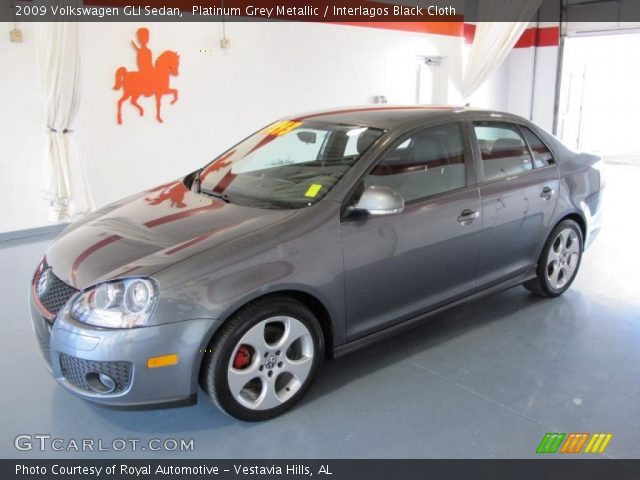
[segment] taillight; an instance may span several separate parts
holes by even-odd
[[[599,160],[592,164],[592,167],[599,172],[600,184],[600,189],[603,189],[605,185],[606,175],[605,173],[606,169],[604,161],[600,158]]]

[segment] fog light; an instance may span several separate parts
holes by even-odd
[[[102,373],[100,373],[98,377],[99,382],[110,392],[114,390],[115,390],[116,384],[113,378],[112,379],[109,375]]]
[[[91,389],[98,393],[104,393],[102,394],[110,393],[114,391],[116,387],[116,383],[114,379],[110,376],[108,374],[95,372],[89,372],[86,376],[87,383]]]

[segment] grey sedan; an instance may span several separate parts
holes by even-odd
[[[575,278],[583,252],[598,233],[603,185],[602,162],[597,156],[572,152],[551,135],[520,117],[501,113],[458,108],[384,106],[320,112],[280,120],[246,138],[210,163],[187,176],[104,207],[68,227],[48,249],[32,280],[31,316],[40,347],[56,381],[83,399],[113,406],[139,406],[195,403],[199,385],[224,412],[247,421],[268,419],[287,411],[306,393],[323,359],[340,355],[384,338],[459,303],[521,284],[539,296],[556,297],[567,290]]]

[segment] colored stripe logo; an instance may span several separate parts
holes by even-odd
[[[612,437],[612,433],[599,433],[593,435],[586,448],[584,453],[603,453],[607,447]]]
[[[592,434],[588,433],[546,433],[543,438],[538,447],[535,453],[546,454],[562,453],[567,454],[590,453],[602,454],[606,449],[612,437],[612,433],[596,433]]]
[[[565,437],[566,433],[546,433],[536,451],[536,453],[556,453],[556,452],[562,441]]]

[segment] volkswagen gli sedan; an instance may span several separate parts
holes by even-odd
[[[32,322],[42,350],[57,382],[83,399],[114,406],[138,406],[194,403],[199,385],[222,410],[241,420],[264,420],[289,410],[307,391],[323,359],[359,348],[462,302],[520,284],[539,295],[555,297],[566,291],[576,276],[583,252],[598,231],[603,182],[599,157],[571,152],[552,136],[522,118],[502,113],[453,108],[377,107],[315,113],[279,121],[250,136],[207,165],[185,177],[102,208],[70,226],[48,249],[32,280],[31,295]]]

